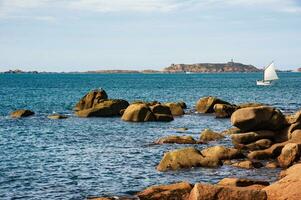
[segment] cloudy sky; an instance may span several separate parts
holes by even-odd
[[[99,69],[144,69],[148,68],[161,69],[173,63],[226,62],[233,58],[235,61],[262,67],[274,59],[278,68],[283,69],[301,67],[301,0],[0,0],[0,71],[19,68],[24,70],[55,71],[81,71]]]

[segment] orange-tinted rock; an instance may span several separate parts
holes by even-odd
[[[237,109],[237,106],[233,105],[225,104],[215,104],[214,107],[214,113],[217,118],[227,118],[231,117],[232,113]]]
[[[35,114],[33,111],[29,110],[21,109],[22,110],[17,110],[11,113],[10,116],[13,118],[18,118],[27,117],[31,116]]]
[[[182,183],[177,183],[168,185],[164,185],[154,186],[148,188],[143,191],[140,192],[136,195],[138,196],[140,200],[186,200],[189,195],[191,190],[192,190],[192,185],[186,182],[180,182]]]
[[[219,140],[225,137],[222,134],[218,133],[215,132],[209,129],[205,129],[205,130],[201,132],[200,140],[202,141],[206,141],[204,142],[209,141]]]
[[[265,181],[251,179],[239,178],[225,178],[218,182],[218,185],[227,186],[244,187],[252,186],[253,185],[257,185],[268,186],[269,184],[269,182]]]
[[[248,158],[251,160],[256,159],[264,159],[275,158],[279,156],[283,147],[288,143],[288,141],[286,142],[279,143],[273,144],[270,148],[263,150],[261,150],[253,151],[248,154]]]
[[[280,166],[280,167],[285,168],[290,167],[294,162],[299,160],[300,159],[301,145],[301,144],[293,143],[287,143],[283,148],[279,157],[278,158],[278,162]]]
[[[164,105],[168,106],[170,109],[173,116],[179,116],[184,115],[184,111],[182,105],[179,103],[169,102],[171,103],[165,103]]]
[[[79,110],[88,109],[93,107],[98,104],[100,100],[106,100],[108,97],[107,93],[102,89],[95,89],[97,90],[92,90],[92,91],[88,93],[83,97],[81,99],[76,105],[74,109],[74,110],[79,111]]]
[[[227,102],[217,98],[216,97],[208,96],[209,97],[205,97],[198,100],[196,104],[196,108],[197,112],[202,113],[213,113],[214,111],[214,105],[217,104],[226,104],[230,105],[231,104]]]
[[[246,169],[250,169],[259,168],[263,166],[262,163],[255,161],[245,160],[247,161],[242,161],[232,164],[232,166]]]
[[[256,141],[262,139],[272,139],[276,137],[277,133],[273,131],[269,131],[261,130],[262,131],[246,132],[248,133],[233,134],[231,135],[232,141],[235,144],[248,144]]]
[[[150,109],[155,116],[157,122],[158,121],[164,121],[168,122],[173,120],[173,116],[171,111],[169,107],[165,105],[159,104],[155,104],[157,105],[150,106]]]
[[[145,104],[140,104],[136,103],[138,104],[131,104],[131,105],[127,107],[122,116],[122,120],[126,121],[137,122],[153,121],[157,120],[156,119],[154,115],[151,111],[149,107]]]
[[[178,136],[173,135],[169,136],[161,138],[154,143],[159,144],[167,144],[171,143],[182,144],[195,144],[198,142],[191,136]]]
[[[214,146],[202,150],[201,153],[203,156],[208,157],[213,157],[219,160],[228,160],[242,158],[244,157],[240,150],[232,148],[228,148],[223,146]]]

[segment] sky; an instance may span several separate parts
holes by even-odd
[[[0,0],[0,72],[12,69],[47,71],[80,71],[110,69],[161,69],[173,63],[201,63],[205,62],[218,63],[227,62],[232,59],[236,62],[262,67],[274,60],[278,69],[293,69],[301,66],[301,0]]]

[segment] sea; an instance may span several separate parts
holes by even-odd
[[[253,178],[272,182],[276,180],[279,170],[262,168],[248,170],[240,169],[225,165],[216,169],[204,168],[196,168],[165,172],[157,172],[156,167],[163,156],[164,152],[193,145],[168,144],[164,145],[150,145],[158,138],[169,135],[190,135],[198,140],[201,131],[207,128],[219,132],[231,127],[230,119],[216,119],[212,114],[196,114],[194,108],[198,99],[205,96],[215,96],[234,104],[249,102],[259,102],[274,106],[286,113],[291,113],[301,109],[301,73],[284,73],[279,73],[280,79],[271,86],[265,87],[256,86],[256,80],[262,79],[262,73],[229,73],[207,74],[0,74],[0,199],[84,199],[95,196],[131,195],[153,185],[173,183],[183,181],[187,181],[191,183],[201,182],[213,184],[226,177],[238,177]],[[105,118],[79,118],[74,115],[73,107],[87,92],[98,88],[104,88],[110,98],[126,99],[130,102],[138,100],[168,102],[184,101],[188,105],[187,114],[181,117],[177,117],[171,122],[154,122],[138,123],[124,122],[119,117]],[[9,117],[9,113],[17,109],[32,109],[36,114],[31,117],[19,119],[13,119]],[[195,145],[199,150],[216,145],[232,146],[231,140],[228,135],[224,140]],[[59,120],[51,120],[46,117],[54,112],[68,115],[69,119]],[[188,128],[188,131],[179,131],[178,128]]]

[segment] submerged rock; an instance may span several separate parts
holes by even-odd
[[[259,107],[250,107],[239,109],[232,114],[231,118],[231,122],[233,126],[237,127],[243,131],[247,131],[266,130],[279,130],[287,126],[287,123],[284,116],[280,111],[280,110],[270,107],[265,106],[261,106]]]
[[[265,191],[255,189],[251,189],[247,187],[236,187],[230,186],[214,185],[199,183],[197,183],[193,188],[188,199],[189,200],[266,200],[267,196]]]
[[[214,105],[217,104],[224,104],[231,105],[231,104],[227,102],[217,98],[216,97],[208,96],[209,97],[205,97],[198,100],[196,104],[196,108],[197,112],[202,113],[213,113],[214,111]]]
[[[24,109],[20,109],[22,110],[17,110],[11,113],[10,116],[13,118],[18,118],[27,117],[31,116],[35,114],[33,111]]]
[[[154,143],[157,144],[167,144],[171,143],[182,144],[195,144],[198,142],[191,136],[179,136],[171,135],[173,136],[169,136],[161,138]]]
[[[47,116],[47,118],[52,119],[64,119],[69,118],[67,116],[59,114],[54,114]]]
[[[201,154],[200,151],[192,147],[187,147],[189,148],[184,148],[175,150],[165,153],[157,168],[158,171],[177,170],[182,168],[203,167],[216,167],[222,164],[217,158],[218,157],[207,157]]]
[[[206,129],[202,132],[201,133],[200,140],[202,141],[206,141],[204,142],[209,141],[218,140],[223,138],[225,137],[221,134],[215,132],[209,129]]]
[[[188,197],[193,186],[187,182],[180,182],[182,183],[177,183],[168,185],[164,185],[154,186],[148,188],[142,191],[137,194],[140,200],[186,200]]]

